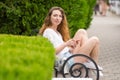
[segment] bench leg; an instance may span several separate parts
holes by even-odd
[[[55,77],[57,77],[58,76],[58,72],[55,68]]]

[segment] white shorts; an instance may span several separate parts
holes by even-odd
[[[68,63],[68,67],[71,67],[74,63],[74,59],[72,57],[70,60],[69,58],[67,65]],[[73,55],[71,54],[73,53],[67,52],[63,54],[63,58],[61,59],[66,58],[67,58]]]

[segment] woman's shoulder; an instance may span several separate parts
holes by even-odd
[[[45,33],[49,34],[54,33],[54,32],[55,31],[50,28],[46,28],[43,34],[47,34]]]
[[[46,28],[45,31],[54,31],[50,28]]]

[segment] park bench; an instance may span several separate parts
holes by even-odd
[[[53,80],[79,80],[77,79],[82,80],[99,80],[99,70],[97,65],[95,61],[91,58],[83,54],[77,54],[73,55],[64,60],[63,64],[62,65],[60,69],[55,63],[54,71],[55,70],[54,76]],[[67,64],[70,59],[75,58],[76,57],[81,57],[85,58],[89,61],[90,61],[94,64],[95,68],[94,71],[97,72],[93,74],[95,75],[92,75],[93,69],[88,68],[84,63],[77,63],[79,62],[72,64],[73,65],[69,68],[67,66]],[[78,67],[79,65],[79,68],[75,68],[76,65]],[[67,70],[68,68],[69,70]]]

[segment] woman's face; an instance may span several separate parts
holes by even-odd
[[[62,15],[60,11],[58,10],[53,10],[52,14],[51,15],[51,20],[52,26],[58,26],[61,22],[63,18],[62,19]]]

